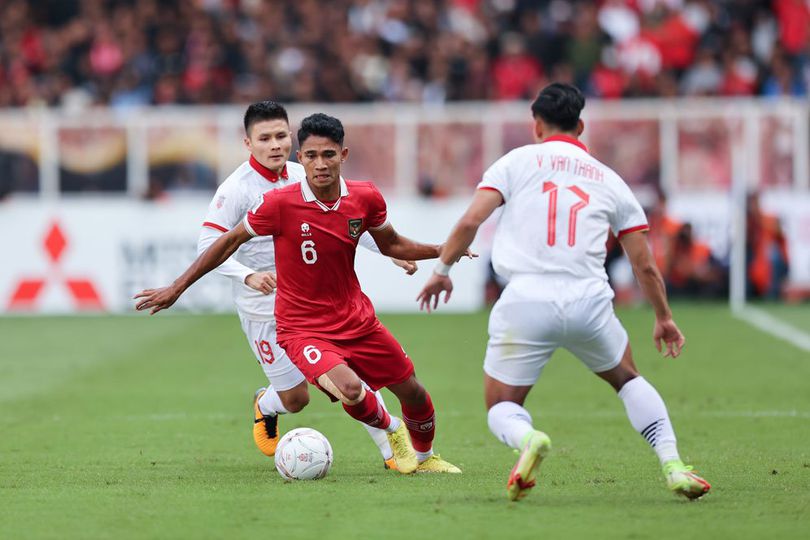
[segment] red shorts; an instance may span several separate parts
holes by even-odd
[[[402,347],[388,330],[380,324],[378,329],[367,335],[347,340],[338,340],[297,336],[284,337],[279,344],[310,383],[317,385],[317,378],[338,365],[343,364],[347,365],[370,387],[374,390],[404,382],[414,373],[414,366]]]

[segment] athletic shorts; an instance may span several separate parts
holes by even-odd
[[[617,366],[620,362],[628,343],[627,333],[614,313],[611,297],[606,296],[561,302],[522,298],[518,295],[508,294],[508,287],[491,312],[489,323],[489,338],[484,365],[484,370],[488,375],[505,384],[516,386],[530,386],[536,382],[549,359],[557,348],[567,349],[595,373],[607,371]]]
[[[240,317],[243,330],[254,353],[269,382],[276,391],[288,390],[298,385],[305,380],[304,374],[292,363],[284,350],[277,342],[275,322],[255,321]]]
[[[381,388],[401,383],[408,379],[414,372],[414,366],[402,347],[388,330],[380,324],[377,330],[364,336],[347,340],[337,340],[321,338],[314,338],[298,335],[285,336],[280,344],[286,351],[292,361],[304,375],[309,382],[318,386],[317,378],[341,363],[351,368],[372,390],[376,391]]]

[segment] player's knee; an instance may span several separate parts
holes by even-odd
[[[401,383],[394,385],[388,387],[396,396],[400,402],[404,405],[415,407],[419,407],[427,401],[428,397],[427,391],[419,382],[413,374],[409,379]]]
[[[293,393],[281,395],[282,402],[286,410],[291,413],[297,413],[304,409],[308,404],[310,399],[308,391],[305,388],[304,391],[298,391]]]
[[[358,403],[363,396],[363,392],[364,390],[361,382],[359,378],[355,378],[354,380],[343,381],[338,385],[338,389],[344,398],[340,400],[350,404]]]

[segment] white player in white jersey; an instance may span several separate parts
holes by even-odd
[[[273,456],[279,439],[278,414],[299,412],[309,401],[307,381],[276,341],[276,326],[274,314],[275,286],[275,255],[272,237],[257,237],[242,245],[235,254],[218,268],[217,272],[232,279],[233,296],[244,332],[252,349],[270,384],[267,388],[260,388],[254,397],[254,442],[265,455]],[[198,252],[202,253],[218,238],[238,224],[266,191],[306,180],[304,167],[288,160],[292,147],[292,137],[286,111],[279,103],[265,101],[249,105],[245,115],[245,142],[251,158],[236,169],[218,188],[210,204],[198,242]],[[396,467],[385,431],[365,426],[381,453],[387,469]],[[367,233],[360,238],[360,245],[379,253],[376,243]],[[414,262],[393,260],[410,274],[417,270]],[[378,391],[378,400],[383,403]]]
[[[562,347],[573,353],[592,371],[613,386],[624,403],[630,422],[658,454],[669,489],[694,500],[708,492],[711,486],[680,461],[674,433],[665,404],[655,388],[640,376],[633,361],[627,333],[613,312],[611,292],[604,267],[608,228],[617,236],[630,261],[642,289],[655,309],[654,342],[660,352],[664,341],[666,356],[677,357],[686,341],[672,318],[663,281],[646,242],[647,221],[644,212],[626,184],[615,172],[591,156],[578,138],[585,127],[579,116],[586,100],[574,86],[555,83],[542,90],[532,106],[537,144],[514,149],[488,168],[468,209],[450,235],[434,273],[418,297],[422,308],[436,309],[442,291],[448,301],[453,287],[448,275],[451,266],[473,241],[479,226],[502,204],[503,210],[493,242],[492,260],[495,271],[509,281],[490,315],[488,344],[484,365],[488,425],[497,439],[522,452],[507,481],[507,494],[512,501],[523,497],[534,486],[537,468],[551,448],[549,436],[535,429],[523,403],[555,349]]]

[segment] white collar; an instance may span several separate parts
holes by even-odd
[[[302,195],[306,202],[314,202],[325,211],[333,211],[337,210],[343,197],[347,196],[349,194],[347,184],[341,175],[339,180],[340,184],[340,195],[337,201],[331,207],[318,200],[308,183],[306,178],[300,182]]]

